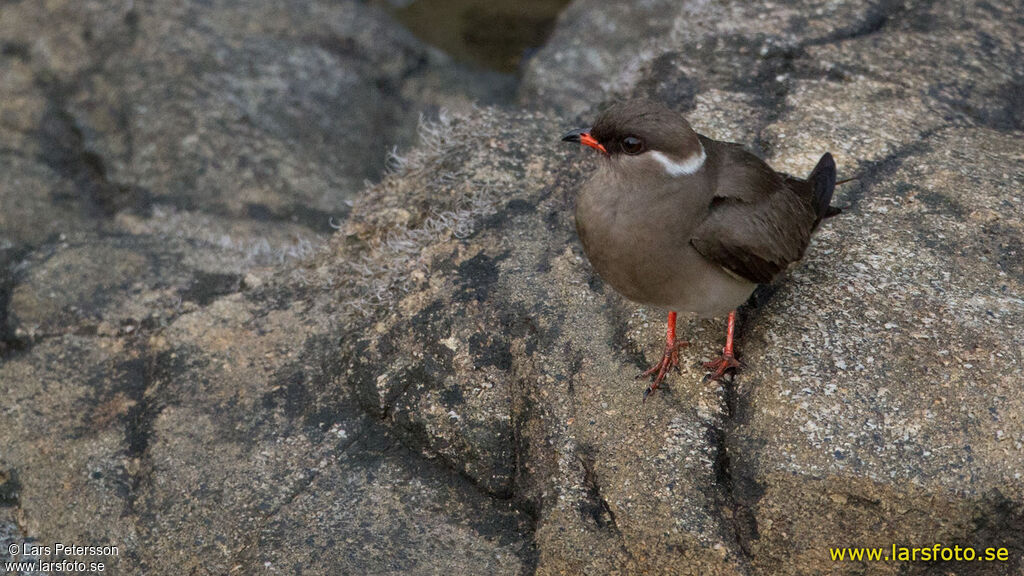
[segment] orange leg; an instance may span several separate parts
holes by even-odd
[[[675,332],[677,315],[676,311],[669,311],[667,320],[666,344],[662,359],[648,370],[637,376],[637,378],[653,377],[653,382],[644,390],[644,400],[659,387],[669,370],[679,367],[679,349],[684,346],[689,346],[687,341],[677,341]]]
[[[709,362],[704,363],[703,367],[711,372],[706,379],[719,380],[730,370],[736,371],[741,367],[741,363],[735,358],[734,351],[734,336],[736,311],[731,311],[728,316],[726,342],[722,356]]]

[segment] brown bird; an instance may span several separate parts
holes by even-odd
[[[666,345],[661,361],[638,377],[653,377],[643,399],[659,387],[667,372],[679,364],[679,348],[689,343],[675,338],[676,311],[685,311],[706,318],[728,313],[726,341],[721,357],[704,364],[713,380],[739,368],[734,348],[735,309],[749,298],[757,284],[766,283],[802,257],[820,220],[840,212],[830,204],[836,181],[836,167],[832,156],[826,152],[806,180],[779,173],[737,144],[716,141],[696,133],[681,115],[654,101],[636,100],[617,103],[602,113],[591,129],[572,130],[561,139],[581,143],[603,153],[597,170],[584,186],[577,199],[576,228],[589,261],[601,277],[625,297],[636,302],[668,309]]]

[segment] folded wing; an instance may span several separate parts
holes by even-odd
[[[690,242],[701,255],[737,275],[754,283],[767,283],[791,264],[801,258],[810,241],[811,234],[822,216],[818,208],[827,208],[831,194],[826,165],[820,174],[805,181],[778,174],[756,157],[736,147],[715,142],[721,148],[718,181],[707,216],[690,238]],[[831,166],[831,184],[835,182],[835,167],[828,155]],[[829,188],[827,198],[822,198],[825,186]]]

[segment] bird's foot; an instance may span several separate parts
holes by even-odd
[[[721,380],[728,371],[732,370],[734,374],[742,367],[742,363],[736,359],[732,352],[726,351],[723,355],[709,362],[704,362],[702,365],[704,369],[709,371],[704,380],[705,382],[709,380],[714,381]]]
[[[690,344],[686,341],[679,341],[671,344],[667,344],[662,357],[660,361],[649,369],[637,376],[637,379],[652,377],[654,381],[644,390],[644,401],[651,394],[660,387],[660,385],[669,371],[675,368],[678,372],[679,360],[679,349]]]

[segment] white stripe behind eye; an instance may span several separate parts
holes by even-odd
[[[662,165],[670,176],[677,177],[683,175],[688,175],[696,173],[703,165],[706,159],[706,154],[702,145],[699,152],[679,161],[676,161],[659,151],[651,151],[651,156]]]

